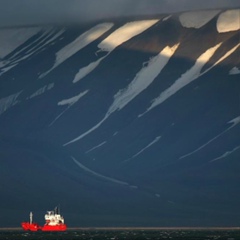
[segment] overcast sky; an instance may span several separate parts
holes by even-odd
[[[240,0],[0,0],[0,27],[16,26],[23,25],[27,26],[50,23],[69,23],[74,22],[78,23],[105,19],[113,17],[130,16],[143,16],[161,13],[165,13],[209,8],[233,8],[240,7]]]

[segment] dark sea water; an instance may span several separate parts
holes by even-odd
[[[34,232],[12,231],[0,231],[0,240],[50,240],[77,240],[81,239],[86,240],[102,240],[106,239],[111,240],[145,240],[169,239],[173,240],[177,239],[182,240],[240,240],[240,230],[83,230],[75,231],[71,231],[61,232]]]

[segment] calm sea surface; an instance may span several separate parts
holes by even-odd
[[[63,232],[62,233],[56,232],[49,233],[45,232],[34,232],[12,231],[0,231],[0,240],[50,240],[81,240],[79,239],[88,240],[106,240],[104,239],[113,240],[155,240],[159,239],[184,240],[240,240],[240,230],[83,230],[75,231],[71,231]]]

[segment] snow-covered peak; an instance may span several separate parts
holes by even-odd
[[[219,15],[217,22],[217,29],[219,33],[229,32],[232,31],[236,31],[240,29],[240,9],[235,9],[237,10],[230,10],[226,11]]]
[[[181,23],[183,27],[190,28],[196,28],[196,29],[200,28],[210,21],[213,18],[221,11],[217,10],[212,10],[210,11],[204,11],[192,12],[188,12],[184,13],[179,16],[180,23]]]

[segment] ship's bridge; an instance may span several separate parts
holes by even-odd
[[[56,225],[60,223],[64,223],[64,218],[59,214],[57,214],[53,211],[47,211],[47,215],[46,213],[45,216],[46,224],[51,225]]]

